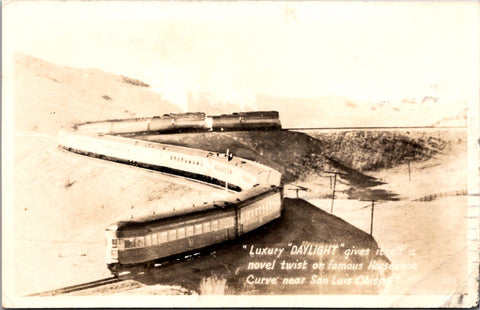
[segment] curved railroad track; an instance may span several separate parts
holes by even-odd
[[[223,127],[227,123],[222,123],[217,127],[205,127],[209,125],[207,119],[205,125],[203,119],[200,123],[196,120],[192,121],[189,113],[185,114],[186,120],[177,119],[177,116],[170,116],[147,118],[90,122],[75,125],[72,133],[83,133],[89,135],[101,137],[110,135],[127,137],[155,132],[157,134],[165,133],[182,132],[231,131],[235,131],[240,129],[245,130],[261,130],[276,129],[280,127],[278,119],[278,113],[275,112],[277,120],[273,120],[271,124],[265,123],[262,119],[259,124],[249,125],[254,127],[243,127],[242,122],[245,118],[240,118],[240,122],[235,119],[232,123],[231,116],[226,116],[229,127]],[[146,269],[137,270],[134,268],[125,274],[120,275],[56,289],[29,295],[27,296],[50,296],[67,294],[112,284],[133,278],[144,273]],[[169,173],[169,170],[157,169],[157,167],[146,166],[139,162],[121,160],[117,159],[107,158],[91,152],[81,152],[67,148],[60,140],[59,145],[61,150],[69,151],[82,154],[81,156],[87,155],[93,159],[97,159],[103,162],[112,162],[124,164],[129,166],[159,174],[173,176],[182,180],[186,180],[223,189],[225,186],[173,173]],[[164,261],[159,260],[148,265],[151,268],[174,264],[193,259],[199,256],[209,255],[216,252],[214,249],[204,249],[181,254],[168,261]],[[227,180],[228,191],[231,192],[230,185]],[[196,118],[201,114],[197,113]],[[165,124],[166,121],[172,124]]]

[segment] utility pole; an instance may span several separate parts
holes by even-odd
[[[227,176],[226,174],[225,196],[229,195],[228,194],[228,189],[229,173],[229,150],[227,147],[226,155],[227,167],[226,172]]]
[[[333,188],[332,195],[331,209],[331,213],[333,213],[333,209],[335,196],[336,182],[337,173],[335,173],[334,176]]]
[[[334,178],[333,183],[332,196],[331,209],[331,213],[333,213],[334,199],[335,199],[336,183],[337,175],[345,175],[345,174],[335,171],[326,171],[324,172],[334,174],[333,176]],[[329,176],[330,178],[331,181],[331,176]],[[331,182],[330,183],[331,185]]]
[[[408,160],[408,168],[409,182],[411,182],[411,170],[410,163],[413,158],[414,157],[403,157]]]
[[[376,200],[372,200],[371,209],[371,219],[370,234],[372,237],[373,228],[373,224],[374,208],[374,201]]]
[[[307,188],[299,185],[295,185],[294,184],[295,188],[290,188],[287,190],[292,190],[296,192],[296,197],[298,200],[299,196],[299,191],[306,191],[309,189]]]

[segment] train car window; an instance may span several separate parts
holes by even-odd
[[[205,233],[210,232],[210,222],[207,222],[203,224],[203,232]]]
[[[194,227],[192,226],[187,226],[186,229],[186,235],[187,237],[190,236],[194,235]]]
[[[124,250],[124,240],[122,239],[118,239],[118,249],[120,250]]]
[[[195,227],[195,235],[202,234],[202,224],[196,224]]]
[[[146,235],[145,238],[145,246],[151,246],[152,244],[151,239],[151,235]]]
[[[168,242],[167,236],[167,232],[165,231],[158,233],[158,239],[159,243],[163,243]]]
[[[125,248],[131,248],[135,247],[135,245],[134,238],[127,238],[129,239],[125,239]]]
[[[230,223],[229,219],[227,218],[226,218],[222,220],[222,227],[227,228],[231,226]]]
[[[144,237],[143,236],[141,237],[136,237],[135,240],[135,247],[143,247],[145,243]]]
[[[171,229],[173,230],[169,230],[168,235],[168,241],[172,241],[176,239],[177,239],[176,229]]]
[[[211,225],[212,231],[217,231],[219,227],[219,221],[217,220],[214,221],[213,220]]]
[[[158,243],[157,238],[157,234],[155,233],[151,235],[152,243],[152,245],[156,245]]]
[[[177,238],[184,238],[186,233],[185,230],[185,228],[178,228],[177,231]]]

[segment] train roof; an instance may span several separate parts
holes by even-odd
[[[235,112],[230,114],[212,115],[210,115],[206,116],[214,119],[223,118],[236,118],[240,116],[247,117],[266,117],[279,119],[279,112],[277,111],[252,111],[250,112]]]
[[[172,151],[188,155],[203,157],[208,157],[219,158],[225,157],[226,161],[226,153],[222,153],[180,146],[170,144],[166,144],[144,140],[138,139],[124,138],[124,137],[109,135],[105,135],[104,138],[110,139],[121,140],[127,144],[136,145],[140,143],[148,146],[154,148],[168,151]],[[272,168],[268,167],[257,162],[234,156],[229,164],[233,166],[240,166],[244,169],[249,170],[254,170],[258,171],[258,169],[273,170]]]
[[[132,118],[122,119],[112,119],[96,121],[89,121],[82,123],[78,123],[73,125],[73,129],[78,129],[85,126],[106,123],[134,122],[139,122],[143,121],[147,122],[153,119],[162,119],[171,120],[172,118],[179,119],[185,118],[192,119],[203,119],[206,117],[217,119],[218,118],[236,118],[240,116],[253,117],[268,117],[279,118],[279,111],[251,111],[249,112],[235,112],[231,114],[211,115],[207,115],[203,112],[196,112],[174,113],[166,113],[161,116],[143,117]]]
[[[132,219],[120,221],[112,223],[109,227],[116,227],[116,230],[122,231],[127,230],[135,230],[149,225],[166,224],[174,222],[187,216],[192,219],[203,216],[210,213],[214,213],[227,212],[238,206],[279,191],[279,188],[274,186],[260,185],[238,193],[232,194],[222,200],[215,200],[211,202],[205,202],[200,205],[195,205],[192,207],[196,210],[193,212],[191,207],[187,207],[173,211],[169,211],[152,215],[148,215]]]

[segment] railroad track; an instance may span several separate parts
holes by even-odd
[[[53,290],[27,295],[27,297],[37,297],[52,296],[70,293],[93,288],[101,286],[116,283],[124,280],[114,277],[108,277],[110,278],[105,278],[93,281],[75,285],[65,287]]]
[[[42,297],[53,296],[71,293],[94,288],[107,285],[112,284],[131,279],[135,279],[135,278],[153,270],[167,266],[189,261],[196,258],[217,254],[218,248],[213,247],[209,247],[201,251],[192,251],[186,255],[173,257],[168,260],[160,260],[149,267],[143,266],[137,266],[124,270],[125,273],[120,275],[117,277],[110,277],[88,282],[47,291],[27,295],[24,297]],[[227,242],[219,248],[223,249],[226,245],[231,243]]]

